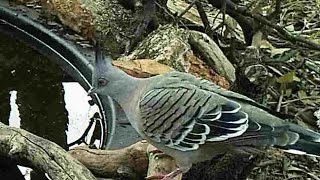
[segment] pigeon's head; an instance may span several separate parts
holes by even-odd
[[[117,68],[112,66],[112,61],[110,57],[106,56],[104,51],[103,50],[100,45],[97,45],[96,48],[95,57],[95,61],[93,70],[92,75],[92,88],[89,90],[88,95],[95,93],[103,95],[111,96],[117,91],[121,88],[122,83],[121,83],[126,75],[125,74],[125,73]]]

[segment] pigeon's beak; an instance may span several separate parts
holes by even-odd
[[[95,92],[96,94],[95,90],[97,90],[95,88],[91,88],[87,93],[88,96],[90,96],[94,94]]]

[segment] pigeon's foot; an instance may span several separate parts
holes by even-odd
[[[154,175],[148,176],[144,179],[148,180],[172,180],[177,176],[183,172],[178,168],[177,169],[168,174],[163,175],[163,174]]]

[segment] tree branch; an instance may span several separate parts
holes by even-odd
[[[56,144],[47,140],[32,134],[22,129],[7,126],[0,122],[0,156],[8,157],[10,159],[14,160],[18,164],[30,167],[43,172],[46,172],[52,180],[59,180],[63,179],[68,180],[90,180],[96,179],[89,170],[85,168],[85,167],[59,146]]]
[[[129,179],[136,179],[145,177],[147,171],[148,165],[147,148],[149,144],[144,141],[141,141],[129,146],[122,149],[112,150],[106,150],[90,149],[86,146],[81,146],[70,150],[69,153],[83,164],[89,169],[96,175],[100,177],[121,177]]]

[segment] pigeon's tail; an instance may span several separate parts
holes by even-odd
[[[306,154],[311,155],[320,156],[320,134],[313,131],[294,124],[290,124],[289,127],[289,131],[296,133],[299,135],[299,139],[294,143],[283,147],[285,149],[289,152],[297,154]]]
[[[229,140],[227,141],[239,147],[245,147],[243,148],[249,147],[274,146],[278,148],[286,150],[291,153],[298,154],[306,154],[311,155],[320,156],[320,134],[311,130],[302,127],[294,124],[288,123],[283,124],[283,126],[274,126],[263,124],[259,124],[250,120],[248,130],[244,134],[238,137]]]
[[[295,144],[291,145],[285,147],[288,153],[289,152],[295,154],[303,154],[312,155],[320,157],[320,143],[318,142],[307,141],[303,139],[299,139]]]

